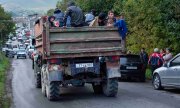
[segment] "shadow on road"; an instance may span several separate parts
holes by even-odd
[[[180,94],[180,89],[172,89],[168,88],[168,89],[163,90],[170,93],[179,94]]]
[[[104,99],[108,98],[106,99],[111,99],[111,98],[104,96],[106,95],[100,94],[94,94],[93,89],[90,89],[90,86],[87,86],[83,87],[75,87],[63,88],[61,91],[61,93],[60,98],[61,98],[59,102],[74,101],[74,100],[78,101],[79,100],[83,100],[96,99],[96,100],[100,99]]]

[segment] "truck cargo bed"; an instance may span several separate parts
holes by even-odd
[[[121,41],[117,28],[109,27],[87,27],[67,28],[49,28],[48,24],[46,24],[41,30],[37,30],[38,32],[39,33],[35,32],[36,38],[36,48],[44,54],[44,57],[51,58],[66,58],[85,57],[106,56],[114,55],[118,55],[122,54]],[[35,28],[38,29],[38,27]]]

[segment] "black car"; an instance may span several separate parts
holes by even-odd
[[[141,82],[145,82],[145,69],[143,63],[142,63],[139,55],[135,55],[129,54],[131,55],[121,55],[120,58],[120,72],[122,76],[122,78],[130,78],[134,77],[139,78]]]

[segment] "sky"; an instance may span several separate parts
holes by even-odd
[[[6,9],[4,10],[10,11],[18,9],[34,10],[37,11],[35,10],[40,11],[47,11],[48,9],[55,8],[56,4],[58,0],[0,0],[0,4]]]

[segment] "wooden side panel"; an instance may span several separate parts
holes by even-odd
[[[73,57],[83,57],[98,56],[102,56],[119,55],[122,53],[121,42],[121,40],[116,28],[101,28],[103,27],[90,28],[84,27],[86,28],[81,28],[63,29],[51,29],[49,34],[50,48],[51,57],[55,58],[60,57],[60,58]]]

